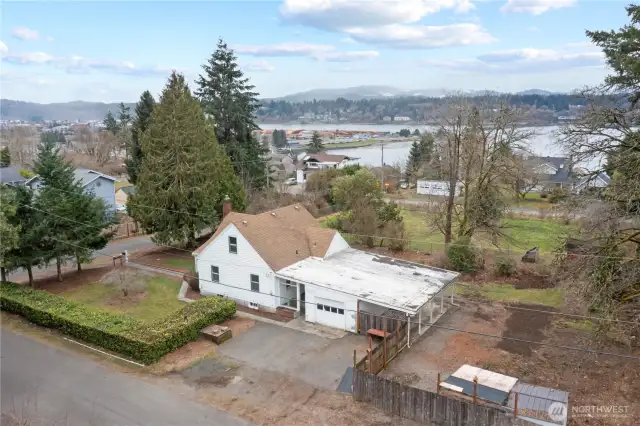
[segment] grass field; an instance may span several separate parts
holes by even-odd
[[[116,181],[115,184],[115,191],[118,191],[120,188],[128,186],[132,186],[130,185],[132,184],[127,181]]]
[[[490,283],[479,286],[471,286],[462,284],[456,286],[457,292],[462,295],[471,295],[483,297],[493,302],[506,303],[521,303],[542,305],[555,308],[560,307],[563,303],[563,294],[562,290],[554,288],[548,289],[516,289],[512,284]]]
[[[195,266],[194,265],[194,259],[190,258],[191,259],[175,258],[168,258],[170,259],[165,259],[160,262],[170,268],[176,268],[186,270],[194,270]]]
[[[568,231],[571,227],[549,219],[504,219],[502,223],[505,236],[498,241],[502,249],[526,250],[535,247],[539,247],[541,253],[551,253],[559,243],[560,237]],[[411,241],[409,248],[413,250],[431,252],[444,251],[444,236],[436,229],[431,229],[428,223],[428,218],[425,212],[404,209],[403,214],[405,225]],[[495,248],[487,235],[478,234],[475,238],[477,244],[482,247]]]
[[[115,284],[93,283],[81,286],[61,294],[66,298],[104,309],[126,314],[145,322],[151,322],[168,314],[184,306],[177,298],[181,283],[178,281],[162,277],[152,276],[145,276],[138,279],[139,284],[129,290],[128,296],[124,296],[121,286]]]

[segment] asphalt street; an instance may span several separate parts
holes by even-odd
[[[0,364],[1,406],[4,424],[7,419],[5,415],[17,415],[32,425],[59,425],[124,426],[143,425],[164,426],[177,425],[240,426],[249,424],[226,413],[193,401],[194,390],[183,384],[173,384],[165,386],[113,370],[83,356],[47,345],[27,336],[2,329],[0,343],[1,360]]]

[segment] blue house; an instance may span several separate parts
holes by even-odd
[[[105,206],[107,211],[115,211],[116,206],[115,199],[115,183],[117,179],[113,177],[93,170],[83,168],[79,168],[74,171],[75,180],[79,181],[86,193],[91,193],[104,200]],[[42,186],[39,176],[35,176],[27,181],[26,184],[33,189],[38,189]]]

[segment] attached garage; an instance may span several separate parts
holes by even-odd
[[[345,310],[344,303],[333,300],[315,297],[315,310],[316,308],[315,321],[318,323],[328,326],[340,329],[346,329]]]

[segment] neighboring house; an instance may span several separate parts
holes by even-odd
[[[127,186],[125,186],[118,189],[115,194],[115,203],[118,205],[122,206],[126,206],[129,196],[135,194],[135,186],[131,185]]]
[[[589,188],[604,188],[609,186],[611,182],[611,178],[605,172],[601,172],[594,176],[585,176],[578,180],[575,184],[573,188],[574,192],[580,193]]]
[[[115,194],[115,183],[117,179],[111,176],[106,175],[96,171],[82,168],[79,168],[74,171],[75,180],[79,181],[86,193],[93,193],[95,196],[103,199],[107,210],[113,211],[116,207]],[[25,184],[36,190],[40,188],[42,184],[39,176],[35,176],[27,181]]]
[[[27,179],[21,176],[17,168],[10,166],[5,167],[0,167],[0,184],[12,185],[13,186],[25,184],[27,181]]]
[[[305,154],[300,160],[300,164],[296,172],[296,179],[298,184],[302,184],[306,182],[308,178],[312,173],[329,168],[341,168],[345,166],[350,157],[339,155],[335,155],[323,153],[318,153],[314,154]]]
[[[576,177],[572,169],[572,165],[569,158],[565,157],[540,157],[532,156],[527,158],[530,167],[538,182],[535,190],[547,190],[555,188],[560,188],[571,189],[575,181]]]
[[[353,249],[336,230],[321,227],[316,219],[302,205],[293,205],[256,215],[228,212],[213,236],[193,253],[200,282],[201,295],[222,295],[254,308],[273,312],[284,309],[294,310],[296,315],[303,315],[304,320],[354,332],[357,326],[356,312],[366,312],[376,315],[386,313],[422,323],[422,312],[428,304],[431,313],[436,296],[440,296],[439,302],[441,312],[446,289],[459,277],[457,273]],[[228,204],[222,209],[227,213],[230,209]]]

